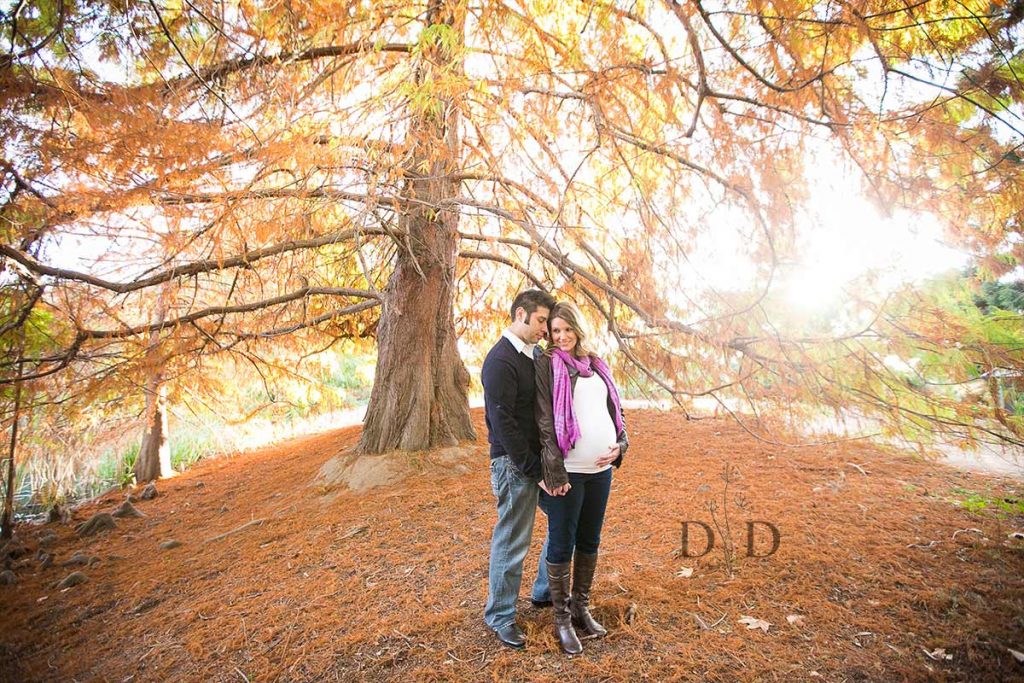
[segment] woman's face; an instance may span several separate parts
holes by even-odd
[[[551,335],[553,344],[560,349],[571,354],[576,346],[578,341],[576,333],[569,323],[563,319],[556,317],[551,320]]]

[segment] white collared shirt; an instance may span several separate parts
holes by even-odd
[[[509,330],[507,328],[502,335],[511,342],[518,352],[522,353],[532,360],[534,359],[534,352],[535,344],[528,344]]]

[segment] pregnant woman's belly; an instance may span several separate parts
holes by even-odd
[[[596,373],[590,377],[578,377],[573,394],[573,407],[581,435],[566,457],[565,464],[567,472],[586,473],[596,473],[611,466],[598,467],[595,461],[616,443],[616,430],[607,406],[608,390],[602,378]]]

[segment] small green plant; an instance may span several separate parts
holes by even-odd
[[[372,380],[365,369],[374,365],[375,357],[370,354],[360,354],[341,357],[335,369],[325,372],[320,380],[327,386],[337,390],[340,398],[346,403],[357,404],[364,403],[368,400],[372,386]]]
[[[973,493],[961,501],[960,505],[970,512],[976,513],[987,508],[988,502],[984,497],[975,493]]]
[[[185,471],[194,465],[213,449],[212,436],[206,432],[197,432],[192,430],[180,429],[176,435],[172,433],[170,441],[170,451],[171,465],[174,470],[181,472]]]
[[[997,497],[968,490],[961,487],[954,487],[951,492],[958,497],[953,499],[953,504],[975,514],[979,514],[984,511],[988,511],[1000,517],[1013,516],[1024,516],[1024,499],[1013,497]]]
[[[96,468],[95,484],[82,493],[90,495],[110,486],[126,487],[132,484],[134,480],[133,468],[140,450],[140,443],[132,442],[120,451],[110,450],[102,456]]]

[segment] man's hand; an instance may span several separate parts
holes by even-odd
[[[617,444],[609,447],[607,451],[596,460],[595,464],[599,467],[603,467],[611,464],[618,459],[620,452],[620,446]]]
[[[568,482],[563,485],[552,490],[548,488],[543,480],[542,480],[537,483],[549,496],[565,496],[571,488],[571,486]]]

